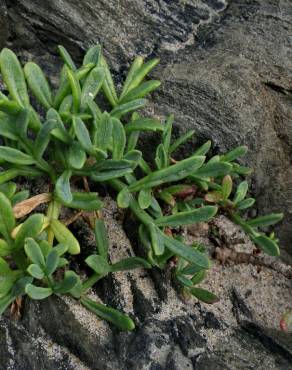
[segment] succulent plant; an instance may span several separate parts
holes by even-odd
[[[273,233],[268,236],[260,229],[274,224],[282,219],[282,214],[273,214],[248,220],[242,214],[256,202],[253,198],[247,198],[248,182],[239,180],[251,171],[237,163],[237,159],[248,151],[244,145],[224,155],[208,156],[211,145],[210,140],[195,150],[187,159],[176,158],[176,150],[193,136],[193,130],[172,141],[172,128],[174,119],[171,115],[163,122],[157,119],[145,117],[139,110],[147,104],[145,96],[159,87],[160,81],[144,79],[160,60],[154,59],[146,62],[139,56],[135,58],[121,89],[117,90],[100,46],[96,45],[89,49],[84,57],[82,66],[76,66],[66,49],[60,46],[59,50],[64,63],[61,70],[58,89],[54,92],[40,67],[29,61],[23,68],[15,54],[10,49],[3,49],[0,55],[0,66],[2,78],[8,94],[0,93],[0,135],[2,142],[0,148],[0,235],[0,310],[1,314],[19,296],[27,295],[33,299],[44,299],[53,294],[69,294],[98,316],[113,323],[123,330],[132,330],[135,323],[127,316],[114,309],[93,301],[86,296],[87,291],[98,281],[110,273],[139,267],[150,268],[154,266],[162,269],[173,261],[173,276],[184,291],[207,303],[212,303],[219,300],[214,294],[196,286],[203,280],[211,264],[205,249],[200,244],[186,245],[178,227],[198,222],[208,221],[219,212],[225,213],[247,233],[256,245],[269,255],[279,256],[278,242]],[[89,182],[105,184],[116,191],[118,207],[130,208],[139,223],[139,238],[145,250],[144,256],[130,257],[114,264],[109,263],[108,254],[109,244],[100,211],[104,204],[97,194],[86,190],[73,191],[72,183],[78,176]],[[94,272],[85,280],[68,267],[71,255],[79,254],[82,247],[74,235],[59,218],[62,207],[92,212],[92,224],[95,234],[97,249],[96,253],[86,258],[85,262]],[[16,185],[11,181],[19,176],[27,178],[47,177],[51,191],[29,198],[27,191],[16,192]],[[154,161],[146,162],[138,144],[140,135],[144,132],[153,132],[161,138],[161,143],[157,146]],[[46,214],[34,213],[35,208],[42,203],[48,203]],[[101,109],[100,96],[107,101],[107,110]],[[32,102],[31,95],[38,102],[35,106]]]

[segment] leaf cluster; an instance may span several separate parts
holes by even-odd
[[[215,303],[218,299],[214,294],[196,286],[203,280],[211,264],[206,252],[201,245],[187,245],[181,237],[179,227],[200,222],[207,222],[219,212],[223,212],[239,225],[264,252],[274,256],[279,254],[278,242],[273,233],[268,236],[260,229],[272,225],[281,220],[283,214],[273,214],[248,220],[242,215],[256,200],[247,197],[248,183],[239,179],[250,173],[249,169],[237,163],[237,159],[248,151],[244,145],[224,155],[208,156],[211,145],[209,140],[185,159],[176,159],[176,150],[194,135],[193,130],[172,141],[173,117],[168,117],[165,122],[144,116],[137,111],[146,105],[146,95],[158,88],[161,82],[147,79],[147,75],[158,64],[158,58],[146,62],[139,55],[133,62],[121,89],[117,89],[100,46],[96,45],[88,50],[81,66],[76,66],[66,49],[60,46],[59,51],[64,63],[61,70],[58,90],[54,91],[38,64],[29,62],[23,67],[14,53],[8,49],[3,49],[0,55],[1,75],[7,89],[7,94],[0,93],[0,134],[2,142],[0,149],[0,235],[0,310],[1,314],[18,296],[28,295],[31,299],[44,299],[53,294],[69,294],[98,316],[116,325],[123,330],[132,330],[135,324],[129,317],[114,309],[95,302],[86,296],[87,290],[108,274],[139,267],[148,268],[156,266],[162,269],[174,261],[173,276],[184,290],[206,303]],[[139,223],[139,237],[145,251],[143,257],[133,256],[112,264],[108,257],[109,244],[104,223],[98,212],[104,205],[97,193],[88,191],[74,191],[72,185],[76,178],[89,179],[91,183],[102,183],[116,190],[118,207],[130,208]],[[74,271],[69,269],[70,256],[79,254],[82,247],[74,235],[59,218],[62,207],[92,212],[97,251],[84,261],[93,272],[85,281]],[[29,198],[27,191],[16,192],[16,185],[10,181],[19,176],[28,178],[46,177],[50,183],[52,192]],[[140,135],[147,131],[156,133],[161,139],[152,162],[146,162],[138,145]],[[46,214],[31,213],[40,203],[49,203]],[[108,109],[103,111],[98,103],[101,96],[107,101]],[[39,106],[33,106],[31,96],[37,100]]]

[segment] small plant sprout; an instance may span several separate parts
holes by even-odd
[[[0,96],[0,163],[0,313],[4,312],[13,301],[26,295],[35,300],[41,300],[53,295],[69,294],[92,312],[123,330],[132,330],[135,326],[131,318],[113,308],[95,302],[87,296],[88,290],[108,274],[139,267],[149,269],[154,266],[163,269],[172,263],[173,277],[183,291],[206,303],[214,303],[219,299],[212,293],[197,286],[204,278],[211,264],[206,249],[200,244],[187,245],[180,234],[180,227],[199,222],[207,222],[218,213],[224,213],[243,228],[257,246],[271,256],[279,255],[278,242],[273,232],[266,235],[266,228],[282,220],[282,214],[272,214],[251,219],[245,218],[246,210],[254,205],[255,199],[247,197],[249,183],[241,178],[250,173],[249,169],[237,163],[237,159],[246,153],[247,147],[241,146],[224,155],[208,156],[211,145],[210,141],[195,149],[188,158],[179,159],[176,154],[178,149],[194,135],[193,130],[172,141],[173,115],[163,121],[143,116],[141,109],[147,104],[146,95],[160,87],[160,81],[148,79],[148,75],[160,60],[154,59],[145,62],[141,56],[135,58],[121,89],[117,89],[100,46],[96,45],[88,50],[81,66],[77,66],[65,48],[60,46],[59,51],[64,63],[60,73],[58,90],[54,91],[40,67],[31,61],[23,67],[14,53],[5,47],[0,54],[1,77],[6,89]],[[106,185],[116,191],[118,207],[130,209],[139,224],[139,237],[145,251],[143,255],[129,257],[116,263],[111,263],[108,256],[109,244],[101,214],[103,203],[98,194],[90,191],[90,185],[94,183]],[[78,210],[77,216],[89,212],[96,243],[96,252],[86,258],[85,262],[92,273],[82,278],[70,266],[71,255],[78,255],[83,247],[60,217],[62,208]],[[43,177],[50,183],[50,191],[32,196],[26,191],[17,192],[14,181],[20,176],[27,179]],[[153,160],[147,163],[139,146],[139,136],[145,132],[152,132],[160,138]],[[35,212],[40,204],[47,205],[45,214]],[[78,178],[83,179],[84,189],[75,185]]]

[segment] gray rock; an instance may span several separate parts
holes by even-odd
[[[190,143],[180,155],[192,152],[194,145],[210,138],[214,141],[213,153],[224,151],[245,143],[251,149],[244,162],[255,169],[251,180],[252,190],[257,198],[258,213],[282,210],[287,215],[278,232],[283,243],[291,253],[292,189],[291,149],[292,137],[291,73],[292,67],[292,5],[290,0],[250,0],[246,1],[192,0],[171,1],[157,0],[84,1],[68,0],[0,0],[0,47],[6,45],[16,50],[23,60],[35,59],[44,67],[53,84],[57,82],[59,63],[56,50],[56,44],[63,44],[78,62],[88,46],[100,41],[113,70],[116,83],[120,83],[134,55],[161,56],[161,64],[154,74],[162,80],[162,88],[154,94],[148,111],[159,116],[174,112],[176,119],[176,134],[195,128],[197,133],[196,142]],[[221,266],[214,261],[214,266],[203,286],[215,292],[222,300],[211,307],[194,301],[182,302],[168,275],[157,271],[146,272],[142,270],[110,276],[98,284],[92,293],[96,299],[121,309],[135,319],[137,329],[131,333],[121,333],[107,324],[98,320],[72,300],[55,298],[39,303],[24,302],[23,319],[17,322],[12,321],[8,315],[0,320],[0,362],[3,369],[19,370],[30,369],[199,369],[292,369],[291,335],[280,333],[278,327],[281,314],[291,306],[291,282],[279,272],[264,267],[258,274],[256,266],[244,265]],[[113,203],[109,202],[106,217],[111,238],[113,260],[132,254],[138,247],[135,242],[135,235],[125,234],[120,222],[114,220],[117,212]],[[90,235],[85,235],[83,226],[78,236],[90,247]],[[246,240],[241,246],[250,251],[252,246]],[[204,240],[212,251],[212,240]],[[225,222],[219,222],[222,227],[230,227]]]
[[[291,306],[291,282],[281,273],[265,267],[258,273],[255,266],[247,265],[239,265],[221,266],[214,260],[214,267],[202,287],[211,290],[221,298],[220,302],[211,306],[194,300],[182,301],[178,292],[164,272],[156,273],[140,269],[128,272],[119,272],[101,281],[90,294],[92,298],[121,309],[132,317],[136,324],[136,329],[131,333],[120,332],[114,327],[98,319],[72,299],[54,297],[42,302],[33,302],[26,300],[23,304],[22,320],[13,321],[8,314],[0,319],[0,359],[2,368],[7,370],[42,369],[86,370],[91,369],[124,370],[128,369],[139,370],[167,369],[176,370],[199,369],[230,369],[243,370],[292,369],[292,334],[279,333],[279,321],[284,309]],[[133,247],[123,229],[123,224],[127,223],[127,219],[122,219],[114,202],[105,198],[106,207],[103,214],[110,237],[110,257],[113,262],[135,253]],[[225,234],[237,240],[242,237],[242,232],[234,225],[221,216],[216,222]],[[90,230],[83,227],[78,239],[86,241],[88,249],[94,244]],[[240,248],[251,251],[253,247],[245,238],[240,244]],[[213,243],[204,235],[206,245],[211,248]],[[158,278],[162,289],[157,289]],[[188,235],[189,241],[194,237]]]
[[[272,1],[245,1],[205,0],[161,1],[149,0],[117,1],[33,0],[11,0],[7,2],[10,35],[8,44],[26,59],[32,58],[42,62],[54,81],[57,75],[56,44],[63,44],[78,61],[89,45],[99,42],[103,45],[118,84],[134,55],[161,56],[161,65],[154,74],[162,80],[162,88],[154,96],[151,111],[158,115],[175,113],[178,133],[195,128],[198,142],[212,138],[214,152],[222,152],[242,144],[247,144],[250,150],[244,162],[255,169],[251,179],[252,191],[257,198],[258,214],[274,211],[285,211],[285,219],[278,228],[282,244],[291,253],[292,191],[291,147],[292,137],[291,78],[292,58],[291,20],[292,6],[290,0]],[[7,23],[3,4],[1,21]],[[188,145],[185,152],[193,151],[193,145]],[[7,39],[5,31],[2,38]]]

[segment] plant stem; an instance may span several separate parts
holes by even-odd
[[[85,281],[82,285],[82,294],[86,292],[89,289],[97,282],[105,276],[95,273]]]
[[[58,219],[59,217],[60,212],[61,208],[61,203],[57,201],[57,200],[53,198],[53,199],[49,204],[47,212],[47,217],[50,219]],[[47,230],[48,238],[48,242],[52,247],[54,240],[54,234],[50,226]]]
[[[140,221],[146,225],[150,223],[154,223],[154,221],[150,215],[145,211],[140,208],[138,203],[134,197],[131,197],[131,200],[129,206],[135,215]],[[117,179],[112,179],[114,180],[109,180],[108,182],[115,190],[120,191],[127,185],[123,183],[123,182]]]

